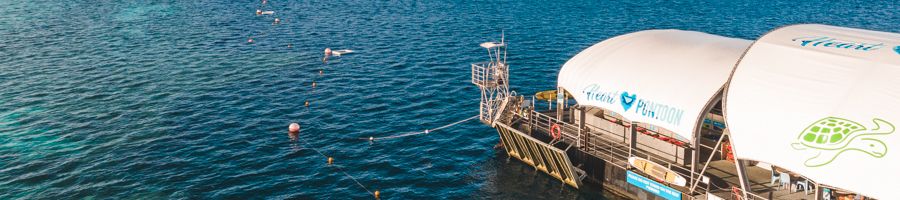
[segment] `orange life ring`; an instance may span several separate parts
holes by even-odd
[[[561,129],[559,125],[559,124],[554,123],[551,127],[550,130],[551,136],[552,136],[554,140],[559,140],[561,137]]]

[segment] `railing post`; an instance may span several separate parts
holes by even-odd
[[[814,200],[819,200],[823,195],[818,182],[817,182],[813,185],[815,185]]]
[[[635,128],[632,128],[636,125],[632,124],[628,129],[630,129],[630,133],[629,152],[629,157],[634,157],[633,151],[637,148],[637,141],[636,136],[637,138],[637,132]]]
[[[579,116],[579,124],[578,128],[579,132],[579,146],[583,148],[581,149],[587,149],[585,148],[584,148],[584,144],[581,144],[581,141],[584,141],[584,143],[588,143],[587,137],[588,139],[588,135],[584,133],[585,131],[585,121],[586,116],[584,108],[584,106],[579,106],[576,110],[580,111]]]

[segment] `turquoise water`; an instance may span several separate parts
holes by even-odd
[[[510,44],[511,85],[518,93],[531,93],[553,87],[557,70],[566,60],[584,48],[612,36],[645,29],[674,28],[752,39],[774,28],[794,23],[820,23],[900,33],[900,5],[895,1],[870,1],[839,3],[807,3],[790,1],[689,3],[676,1],[623,2],[566,1],[560,2],[500,1],[471,2],[271,1],[268,6],[285,22],[273,27],[271,16],[255,16],[259,1],[0,1],[0,120],[0,199],[197,199],[368,199],[366,191],[325,163],[325,159],[307,146],[333,156],[336,163],[370,190],[380,190],[385,199],[484,199],[603,199],[597,190],[576,191],[492,149],[499,139],[491,128],[474,121],[420,136],[371,143],[351,138],[386,136],[440,126],[476,115],[479,92],[469,81],[469,64],[486,58],[477,43],[497,39],[503,29]],[[319,58],[325,47],[358,51],[323,65]],[[310,145],[288,141],[285,131],[291,121],[303,125],[302,139]],[[309,86],[314,80],[319,84],[315,90]],[[249,36],[257,41],[248,45]],[[302,106],[309,99],[310,108]]]

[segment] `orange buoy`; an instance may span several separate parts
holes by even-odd
[[[333,158],[332,157],[328,157],[327,162],[329,165],[333,164]]]
[[[380,199],[380,191],[376,190],[375,189],[374,195],[376,199]]]
[[[291,123],[289,126],[289,132],[294,133],[298,133],[300,130],[300,125],[297,123]]]

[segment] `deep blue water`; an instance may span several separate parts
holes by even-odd
[[[486,58],[477,43],[497,39],[503,29],[509,44],[512,89],[525,94],[553,87],[557,70],[566,60],[584,48],[612,36],[645,29],[674,28],[752,39],[778,26],[799,23],[820,23],[900,33],[900,4],[896,1],[867,1],[836,3],[765,2],[599,1],[532,2],[528,1],[430,1],[426,2],[336,1],[270,1],[268,7],[286,22],[273,27],[271,16],[255,16],[259,1],[98,1],[90,0],[28,1],[0,0],[0,199],[157,199],[180,198],[247,199],[368,199],[366,191],[325,163],[325,159],[306,146],[334,156],[335,162],[369,189],[380,190],[385,199],[523,199],[603,199],[599,191],[577,191],[491,149],[498,140],[495,130],[473,121],[426,135],[371,143],[347,138],[390,135],[433,128],[477,114],[478,89],[469,83],[469,64]],[[323,65],[320,59],[324,47],[353,49],[358,52]],[[303,127],[301,138],[310,145],[288,141],[286,129],[289,122],[299,122]],[[309,109],[302,106],[305,100],[312,101]],[[245,41],[253,35],[256,42],[249,44]],[[319,84],[315,90],[309,86],[314,80]]]

